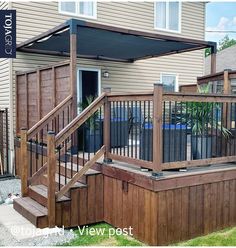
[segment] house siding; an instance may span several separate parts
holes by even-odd
[[[196,77],[203,75],[203,50],[193,52],[139,61],[132,64],[81,59],[78,59],[78,66],[83,67],[95,67],[102,70],[104,69],[109,71],[110,77],[107,79],[102,78],[102,87],[111,87],[113,91],[127,91],[152,89],[154,83],[160,80],[160,73],[169,72],[178,74],[179,84],[190,84],[196,82]],[[204,39],[205,3],[196,3],[190,2],[182,3],[182,13],[181,34],[162,32],[154,29],[154,2],[97,2],[97,20],[87,19],[87,20],[104,24],[126,28],[146,31],[151,32],[198,39]],[[58,4],[55,2],[13,2],[11,6],[17,10],[17,43],[24,41],[60,24],[74,16],[59,14],[58,9]],[[52,56],[37,55],[22,53],[17,53],[17,57],[13,62],[13,75],[18,71],[26,70],[59,61],[66,58],[60,58]]]

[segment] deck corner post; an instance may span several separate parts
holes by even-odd
[[[22,127],[20,135],[21,139],[20,146],[20,155],[21,173],[21,189],[22,195],[23,197],[28,195],[28,158],[27,141],[27,129]]]
[[[113,159],[109,158],[110,146],[110,114],[111,110],[109,101],[108,100],[108,96],[105,96],[104,111],[104,116],[103,133],[103,142],[105,146],[104,161],[106,163],[110,163],[113,161],[111,160]],[[107,87],[103,89],[104,93],[109,93],[111,92],[111,88]]]
[[[232,71],[229,69],[225,69],[224,72],[223,86],[224,94],[231,94],[231,82],[229,78],[229,71]]]
[[[228,129],[230,129],[230,121],[227,120],[230,120],[231,110],[231,104],[229,103],[223,103],[223,125]],[[223,94],[231,94],[231,82],[229,77],[229,73],[230,69],[226,69],[224,70],[223,79]],[[226,138],[223,138],[223,145],[225,148],[226,155],[227,157],[230,152],[230,145]]]
[[[218,47],[214,46],[212,47],[211,48],[211,56],[210,54],[211,58],[211,62],[210,67],[211,65],[210,72],[211,74],[215,74],[216,72],[216,58],[217,48]]]
[[[48,185],[48,197],[47,201],[48,213],[48,223],[49,227],[55,227],[56,211],[56,190],[55,181],[56,167],[56,163],[55,144],[55,133],[53,132],[48,132],[47,139],[47,148],[48,146],[47,153],[47,159],[48,167],[47,165]]]
[[[161,84],[154,84],[153,101],[153,170],[152,177],[158,177],[162,176],[162,170],[161,166],[162,162],[162,155],[163,153],[162,148],[163,150],[162,141],[162,107],[163,89],[163,85]]]

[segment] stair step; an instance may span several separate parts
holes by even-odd
[[[24,197],[20,198],[14,199],[13,205],[14,209],[22,215],[27,219],[33,224],[37,227],[42,228],[47,227],[48,223],[48,219],[47,215],[48,213],[47,208],[46,208],[31,198],[29,197]]]
[[[65,177],[63,175],[59,176],[58,172],[55,177],[55,181],[58,187],[59,183],[59,177],[60,179],[60,184],[62,188],[65,184]],[[86,183],[80,182],[81,181],[77,182],[76,182],[73,187],[74,188],[80,188],[87,187]],[[46,173],[43,177],[45,178],[42,180],[43,186],[44,184],[47,188],[47,175]],[[67,178],[66,183],[68,183],[70,179],[71,178]]]
[[[77,171],[82,169],[84,167],[79,165],[77,169],[77,164],[73,163],[71,164],[70,162],[64,163],[66,162],[60,162],[61,169],[64,168],[64,169],[67,168],[67,171],[71,171],[71,168],[75,174]],[[101,174],[101,172],[99,171],[97,171],[93,169],[89,169],[85,174],[86,175],[92,175]],[[58,161],[57,171],[58,172],[59,167],[59,163]],[[66,174],[70,175],[72,174],[68,173]]]
[[[47,195],[48,195],[47,191],[47,187],[44,185],[35,185],[33,186],[29,186],[29,196],[36,201],[42,205],[46,207],[47,205]],[[63,201],[67,201],[71,199],[65,196],[62,196],[58,201],[58,202]]]

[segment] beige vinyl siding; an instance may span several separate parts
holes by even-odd
[[[10,73],[9,68],[9,59],[1,58],[0,59],[0,109],[5,108],[9,108],[10,100],[10,90],[9,77]],[[0,1],[0,10],[8,9],[8,3],[3,1]]]
[[[97,19],[85,19],[95,22],[132,29],[143,30],[150,32],[162,33],[191,38],[204,39],[204,32],[205,24],[204,26],[205,14],[205,3],[197,2],[186,2],[182,3],[181,34],[179,34],[168,32],[161,32],[155,29],[154,28],[154,2],[98,2],[97,7]],[[17,10],[17,30],[18,34],[17,39],[18,43],[30,38],[31,38],[40,33],[54,27],[71,18],[75,18],[77,17],[63,14],[59,14],[58,9],[58,2],[12,2],[12,7]],[[85,18],[78,17],[78,19],[83,19]]]
[[[111,76],[107,79],[102,78],[102,87],[110,86],[113,91],[138,91],[152,89],[154,83],[160,80],[160,73],[178,73],[179,85],[186,84],[190,84],[196,82],[196,77],[203,74],[203,51],[196,51],[194,52],[181,54],[139,61],[132,64],[79,59],[78,66],[83,67],[94,67],[103,70],[108,70]],[[159,33],[159,31],[154,29],[154,2],[98,2],[97,6],[97,20],[87,19],[87,20],[104,24],[145,31]],[[75,16],[58,14],[58,4],[55,2],[13,2],[11,6],[17,10],[17,43],[24,41],[52,28]],[[199,39],[204,39],[204,29],[205,3],[186,2],[182,4],[182,33],[180,34],[162,32],[160,33]],[[27,70],[38,66],[47,65],[66,58],[51,56],[21,53],[17,52],[17,57],[13,62],[13,74],[17,71]]]

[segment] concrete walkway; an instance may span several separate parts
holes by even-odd
[[[0,207],[0,246],[50,246],[67,242],[74,238],[74,233],[69,230],[64,230],[61,228],[47,228],[41,229],[37,228],[26,219],[22,216],[16,211],[14,209],[12,204],[9,205],[3,204]],[[0,182],[1,189],[0,190],[9,187],[11,184],[15,187],[15,183],[12,184],[11,180],[7,180]],[[8,193],[10,192],[14,192],[14,190],[8,189]]]

